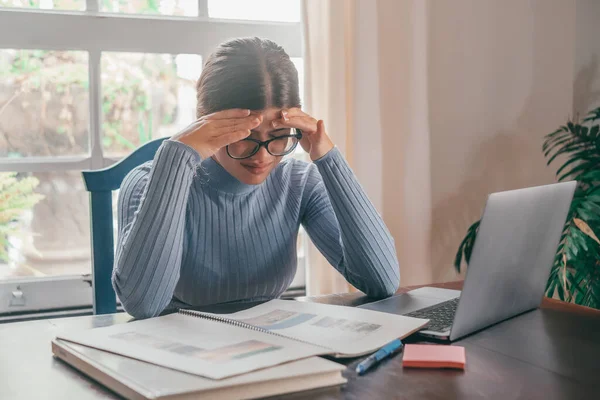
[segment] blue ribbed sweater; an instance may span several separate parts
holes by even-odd
[[[282,161],[261,185],[247,185],[237,180],[211,158],[202,160],[195,150],[179,142],[167,140],[160,147],[153,160],[134,169],[126,176],[119,194],[118,213],[119,233],[112,282],[124,309],[136,318],[152,317],[171,307],[197,306],[227,302],[265,300],[279,297],[288,287],[295,275],[297,261],[296,247],[299,225],[303,225],[311,239],[328,260],[349,282],[369,296],[382,297],[392,295],[399,286],[399,268],[392,237],[337,148],[311,164],[290,158]]]

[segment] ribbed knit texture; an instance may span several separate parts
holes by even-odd
[[[297,264],[296,244],[299,227],[302,223],[310,238],[333,266],[355,287],[372,297],[382,297],[392,295],[399,286],[399,270],[393,239],[337,148],[312,164],[292,159],[281,162],[261,185],[247,185],[237,180],[212,159],[202,160],[196,151],[182,143],[168,140],[162,144],[153,161],[136,168],[127,175],[121,187],[118,209],[119,233],[113,278],[113,285],[125,310],[137,318],[153,317],[172,306],[196,306],[238,301],[268,300],[279,297],[289,286],[295,275]]]

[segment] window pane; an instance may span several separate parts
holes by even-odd
[[[88,57],[87,52],[0,49],[0,157],[61,156],[83,155],[88,153],[89,110],[88,101],[89,96],[88,83]]]
[[[308,237],[304,228],[300,226],[297,239],[297,268],[296,273],[290,285],[290,288],[306,287],[306,268],[308,260],[307,255],[308,251],[307,247],[307,243]]]
[[[91,272],[90,251],[89,197],[85,190],[80,171],[62,172],[20,173],[15,176],[16,182],[11,182],[11,173],[0,173],[0,203],[3,209],[10,203],[17,222],[10,222],[4,213],[0,219],[0,243],[8,242],[4,260],[0,261],[0,280],[21,277],[39,277],[61,275],[86,274]],[[32,177],[37,181],[37,186],[28,180]],[[15,195],[15,191],[19,184],[19,195]],[[42,195],[41,199],[33,196]]]
[[[36,9],[59,10],[75,10],[82,11],[86,9],[86,0],[0,0],[0,7],[8,7],[23,8]]]
[[[149,140],[174,134],[195,120],[196,99],[195,86],[202,67],[201,57],[196,55],[182,54],[178,55],[133,53],[102,53],[102,99],[103,121],[103,146],[107,156],[123,156]]]
[[[198,0],[101,0],[101,11],[106,12],[120,13],[141,14],[165,15],[184,16],[198,16]]]
[[[210,17],[228,19],[253,20],[293,22],[299,22],[301,19],[300,14],[300,0],[224,0],[208,0],[208,12]]]

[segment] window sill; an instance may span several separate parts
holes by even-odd
[[[47,319],[92,315],[93,315],[93,308],[89,306],[87,307],[77,307],[39,311],[41,310],[16,311],[0,314],[0,324],[16,322],[20,322]],[[298,297],[306,296],[306,292],[305,287],[295,287],[289,289],[281,295],[281,299],[288,300]],[[117,312],[125,312],[119,303],[117,306]]]

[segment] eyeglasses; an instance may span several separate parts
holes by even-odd
[[[256,154],[263,145],[268,153],[274,156],[283,156],[292,152],[296,147],[302,136],[301,130],[295,129],[290,129],[287,133],[283,130],[284,134],[265,141],[260,141],[255,139],[249,138],[244,139],[226,146],[227,154],[234,159],[244,159],[249,158]]]

